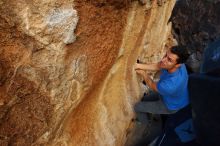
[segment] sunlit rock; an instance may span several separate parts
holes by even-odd
[[[157,1],[148,1],[142,5],[137,1],[120,0],[122,1],[113,0],[108,2],[103,0],[98,1],[76,0],[48,0],[40,1],[32,0],[28,1],[22,0],[15,1],[11,0],[1,0],[0,5],[0,114],[0,145],[22,146],[29,145],[37,146],[41,145],[62,146],[123,146],[127,140],[128,131],[130,131],[132,123],[131,121],[134,117],[133,106],[141,97],[144,91],[142,88],[142,79],[136,75],[133,67],[137,59],[143,62],[157,62],[161,57],[166,48],[172,45],[171,25],[168,21],[175,2],[174,0],[164,1],[160,6]]]

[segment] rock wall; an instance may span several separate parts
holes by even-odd
[[[188,49],[191,54],[189,61],[188,59],[188,64],[192,72],[198,72],[199,70],[201,60],[202,62],[202,57],[203,51],[207,46],[210,43],[220,38],[220,1],[218,0],[179,0],[175,6],[172,16],[170,20],[172,21],[173,25],[173,33],[179,44],[184,45],[186,45]]]
[[[33,0],[28,1],[24,0],[2,0],[0,3],[0,34],[1,38],[0,43],[0,145],[5,146],[9,145],[14,146],[37,146],[41,145],[66,146],[74,146],[78,145],[83,146],[120,146],[124,145],[133,116],[134,118],[133,107],[134,103],[138,101],[143,93],[141,84],[141,80],[134,71],[133,66],[137,59],[143,62],[153,62],[158,61],[166,48],[172,45],[171,25],[168,21],[175,2],[174,0],[162,1],[147,1],[143,2],[122,0],[118,1],[113,0],[108,2],[103,0],[96,1],[82,0],[45,0],[41,2]]]

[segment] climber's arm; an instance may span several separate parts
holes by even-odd
[[[157,89],[156,81],[155,83],[145,71],[140,69],[136,69],[136,72],[142,76],[143,76],[144,80],[149,87],[150,88],[155,91],[159,91]]]
[[[159,63],[152,63],[148,64],[136,63],[135,66],[135,70],[139,69],[144,70],[155,71],[159,71],[160,70]]]

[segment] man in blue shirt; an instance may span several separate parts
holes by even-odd
[[[142,122],[146,122],[144,118],[143,119],[143,114],[147,113],[158,114],[172,114],[185,107],[189,104],[188,90],[187,86],[188,82],[188,76],[186,68],[184,64],[188,57],[189,56],[186,49],[176,46],[168,50],[165,55],[160,62],[156,63],[148,64],[142,64],[138,63],[135,65],[135,69],[138,74],[142,76],[144,80],[150,89],[154,91],[152,95],[151,91],[149,95],[145,94],[145,95],[142,101],[136,104],[134,108],[140,121]],[[160,79],[158,82],[154,82],[146,72],[146,70],[155,71],[160,71],[161,75],[160,74]]]

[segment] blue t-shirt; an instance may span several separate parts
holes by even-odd
[[[157,84],[157,88],[160,95],[161,95],[164,102],[169,110],[178,110],[184,107],[189,104],[189,99],[187,83],[188,85],[188,76],[186,68],[184,64],[182,64],[175,72],[171,73],[170,73],[166,70],[162,69],[161,72],[163,73],[161,73],[159,82]]]

